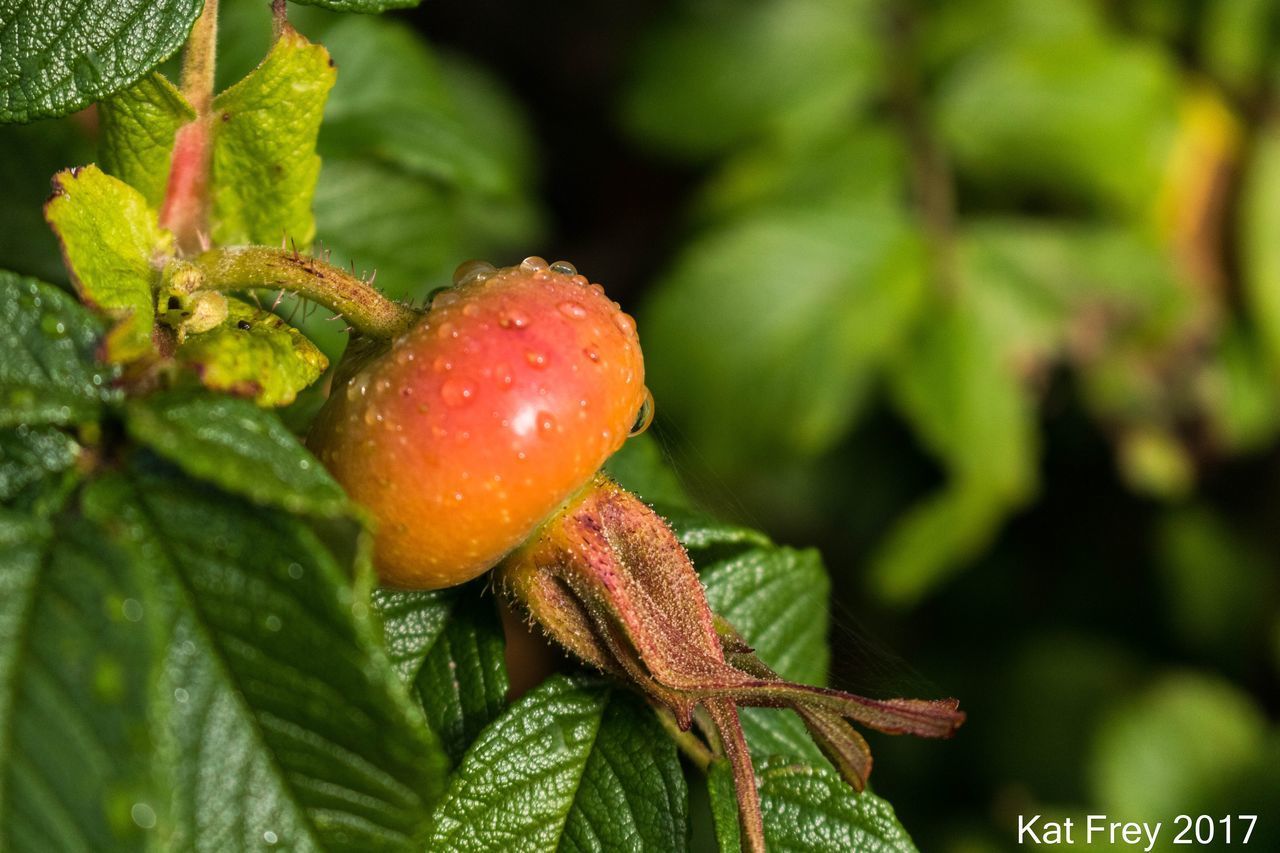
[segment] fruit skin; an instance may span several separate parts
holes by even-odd
[[[486,265],[465,265],[459,269],[460,284],[437,295],[426,315],[409,331],[335,387],[313,426],[308,443],[354,501],[368,509],[376,522],[375,561],[382,582],[405,589],[437,589],[462,583],[484,572],[522,542],[563,503],[581,489],[626,438],[647,398],[642,355],[633,320],[568,264],[547,265],[533,257],[517,267],[494,270]]]

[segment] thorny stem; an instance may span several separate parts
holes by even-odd
[[[212,155],[211,134],[211,109],[214,95],[216,55],[218,0],[206,0],[205,5],[191,32],[184,50],[181,84],[182,94],[196,113],[195,119],[178,130],[174,140],[169,178],[160,214],[160,224],[173,232],[180,252],[190,254],[198,252],[207,238],[210,159]]]
[[[369,283],[340,268],[297,252],[260,246],[214,248],[190,259],[174,261],[166,272],[166,282],[170,292],[188,294],[200,291],[230,291],[256,289],[284,290],[324,306],[342,315],[354,329],[369,337],[386,340],[404,333],[415,323],[420,315],[416,310],[387,298]]]

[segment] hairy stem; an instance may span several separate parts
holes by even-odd
[[[160,214],[160,224],[174,234],[179,252],[189,255],[199,251],[207,240],[210,159],[212,155],[210,114],[213,100],[216,56],[218,0],[206,0],[205,5],[191,32],[184,50],[181,83],[182,94],[196,112],[196,118],[178,130],[174,142],[168,183]]]
[[[200,117],[209,114],[214,94],[214,76],[216,64],[216,53],[218,0],[205,0],[203,11],[196,21],[185,45],[181,75],[181,93]]]
[[[389,299],[367,282],[331,264],[291,251],[258,246],[214,248],[188,260],[175,260],[165,275],[170,292],[187,294],[199,291],[230,291],[256,289],[282,290],[308,299],[342,315],[354,329],[371,338],[390,339],[404,333],[417,321],[420,312]]]

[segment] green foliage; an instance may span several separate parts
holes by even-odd
[[[365,538],[345,516],[345,496],[274,416],[245,401],[188,393],[133,399],[121,410],[118,395],[103,393],[105,372],[95,362],[94,325],[61,292],[10,276],[3,294],[5,314],[17,320],[44,315],[68,327],[60,334],[44,329],[3,362],[13,379],[23,379],[26,363],[46,369],[39,400],[58,402],[61,387],[70,402],[44,418],[102,440],[120,416],[142,447],[80,447],[67,433],[23,425],[2,434],[5,509],[0,520],[0,584],[6,591],[0,617],[0,767],[0,832],[6,847],[35,850],[45,838],[57,848],[137,849],[149,843],[203,849],[254,846],[272,838],[324,849],[408,849],[425,831],[429,808],[443,790],[447,756],[396,677],[372,622]],[[125,464],[99,471],[78,462],[121,453]],[[332,518],[321,536],[306,516]],[[143,446],[177,462],[178,469],[162,463]],[[42,410],[34,407],[26,419],[38,424]]]
[[[161,228],[142,194],[92,165],[58,174],[54,181],[54,195],[46,206],[46,217],[59,238],[72,280],[82,301],[119,321],[112,338],[112,357],[124,361],[146,352],[151,346],[151,330],[155,316],[153,292],[157,277],[154,260],[172,251],[172,236]]]
[[[65,293],[41,282],[0,271],[0,322],[7,332],[0,340],[0,427],[76,424],[94,420],[104,404],[119,398],[112,386],[115,371],[95,362],[95,352],[102,329],[102,323]]]
[[[194,111],[171,82],[161,74],[153,73],[132,86],[102,101],[98,109],[101,125],[100,158],[106,172],[119,178],[140,192],[152,208],[159,208],[163,201],[172,159],[174,137],[180,127],[196,118]]]
[[[75,0],[66,3],[33,5],[13,0],[0,3],[0,112],[0,122],[24,121],[67,114],[134,83],[180,47],[203,5],[202,0],[130,0],[121,3],[108,0]]]
[[[573,849],[605,851],[629,847],[678,851],[686,849],[687,825],[686,787],[674,747],[641,699],[593,681],[555,677],[514,705],[470,747],[435,818],[434,848],[462,851],[546,850]]]
[[[213,189],[212,198],[213,239],[220,244],[260,243],[273,244],[288,239],[301,249],[308,249],[316,231],[311,205],[321,161],[314,148],[328,92],[333,85],[335,73],[327,51],[286,26],[261,65],[242,80],[216,97],[213,104]]]

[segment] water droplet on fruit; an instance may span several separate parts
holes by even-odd
[[[458,338],[458,332],[455,326],[449,322],[445,322],[438,327],[437,332],[437,336],[442,339],[447,338]]]
[[[572,319],[583,319],[587,314],[587,310],[579,303],[572,300],[561,302],[558,307],[560,313]]]
[[[477,259],[473,259],[464,262],[455,269],[452,279],[455,285],[463,285],[475,280],[484,278],[495,271],[495,267],[487,261]]]
[[[654,400],[651,392],[646,387],[645,392],[645,398],[637,415],[636,420],[629,433],[629,436],[635,436],[641,434],[647,430],[653,421],[655,410]]]
[[[538,369],[542,369],[546,367],[547,363],[547,356],[543,353],[535,351],[530,351],[526,353],[526,359],[531,366]]]
[[[446,372],[453,369],[453,362],[444,356],[437,356],[433,363],[433,369],[438,373]]]
[[[499,325],[505,329],[513,329],[520,330],[528,327],[530,321],[527,315],[517,310],[509,310],[504,311],[500,316],[499,321]]]
[[[463,315],[467,317],[474,317],[479,315],[480,311],[479,307],[475,303],[469,302],[463,306],[462,311]]]
[[[629,337],[634,336],[636,329],[634,320],[627,313],[619,312],[614,315],[614,322],[618,329],[625,335]]]
[[[557,425],[554,416],[547,412],[539,412],[537,415],[537,421],[538,429],[544,433],[549,433],[555,430]]]
[[[441,386],[441,395],[445,403],[452,407],[460,407],[468,404],[474,396],[474,388],[467,382],[455,379],[449,379]]]
[[[538,256],[531,256],[524,259],[520,265],[522,269],[530,272],[547,269],[548,267],[546,260]]]
[[[573,264],[567,261],[561,260],[555,262],[550,265],[550,270],[559,274],[569,276],[577,275],[577,269]]]
[[[584,355],[593,363],[598,363],[600,360],[600,353],[595,347],[588,347],[583,350]]]

